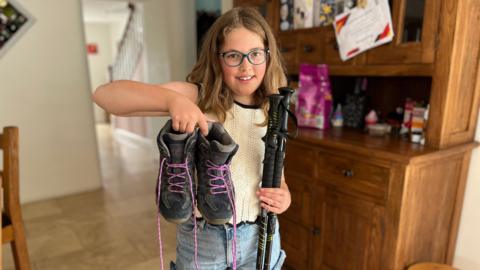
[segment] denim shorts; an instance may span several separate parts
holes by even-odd
[[[233,265],[232,249],[233,231],[233,227],[226,225],[212,225],[205,222],[205,220],[201,220],[197,222],[197,250],[198,256],[197,258],[198,268],[202,270],[219,270],[232,269]],[[236,265],[238,270],[251,270],[256,268],[256,264],[258,244],[258,225],[249,223],[245,223],[237,227],[236,250]],[[177,252],[176,263],[171,265],[171,270],[188,270],[195,269],[194,252],[194,243],[193,220],[189,221],[177,227]],[[280,247],[280,236],[278,230],[279,226],[277,221],[276,231],[273,241],[270,265],[272,270],[280,270],[286,257],[285,253]]]

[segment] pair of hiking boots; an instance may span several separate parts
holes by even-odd
[[[166,220],[179,224],[186,222],[191,217],[196,205],[203,217],[207,222],[218,225],[227,223],[233,215],[234,190],[230,175],[229,165],[232,158],[238,150],[238,146],[225,130],[221,124],[216,122],[209,122],[209,132],[207,136],[203,136],[197,128],[193,133],[179,133],[173,130],[170,119],[160,131],[157,137],[157,142],[160,154],[160,167],[156,191],[157,196],[156,201],[159,211]]]

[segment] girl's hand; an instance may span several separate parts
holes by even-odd
[[[176,131],[183,133],[192,133],[194,130],[196,125],[198,124],[201,132],[205,137],[208,133],[208,129],[207,118],[202,112],[196,104],[189,99],[180,95],[178,95],[168,102],[168,107],[170,115],[172,119],[172,128]]]
[[[289,207],[291,203],[291,196],[289,191],[285,184],[283,186],[284,181],[281,188],[261,188],[257,191],[257,195],[261,202],[261,206],[268,211],[272,212],[276,214],[280,214],[286,211]]]

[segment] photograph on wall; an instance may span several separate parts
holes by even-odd
[[[281,0],[280,3],[280,29],[281,31],[285,31],[294,29],[293,15],[294,13],[294,5],[293,0]]]
[[[313,14],[314,4],[313,0],[295,0],[294,3],[294,29],[310,28],[313,27]]]
[[[11,0],[0,0],[0,56],[6,53],[7,49],[12,46],[15,42],[25,31],[33,22],[33,17],[24,9],[20,6],[18,2]]]

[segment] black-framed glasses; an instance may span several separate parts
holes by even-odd
[[[231,51],[220,53],[219,54],[223,59],[224,63],[228,66],[233,67],[240,66],[243,61],[244,58],[247,58],[249,62],[253,65],[259,65],[265,63],[267,59],[269,53],[269,49],[263,49],[257,48],[245,53],[245,54],[238,51]]]

